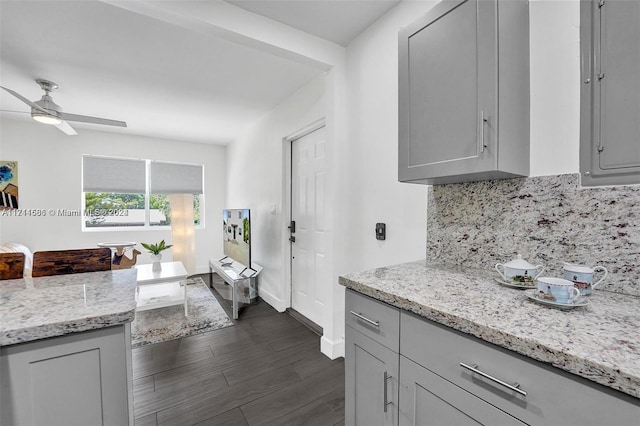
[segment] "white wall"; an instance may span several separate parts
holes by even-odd
[[[355,271],[424,258],[426,231],[426,186],[398,182],[398,30],[425,13],[437,2],[420,1],[402,2],[349,45],[347,49],[348,148],[347,191],[346,205],[342,208],[348,234],[344,236],[346,265],[344,271]],[[380,241],[375,239],[375,225],[378,221],[386,223],[386,240]]]
[[[227,189],[226,208],[251,208],[252,236],[252,262],[256,262],[264,268],[259,278],[259,294],[278,311],[283,311],[289,306],[285,275],[286,253],[283,235],[289,212],[283,211],[285,190],[285,156],[283,138],[324,117],[326,112],[324,95],[325,91],[325,80],[324,76],[314,80],[287,99],[267,115],[245,135],[234,142],[228,149]]]
[[[196,267],[199,272],[208,272],[208,258],[222,251],[222,236],[219,221],[225,195],[226,178],[225,147],[173,141],[80,129],[77,136],[68,136],[53,127],[30,121],[19,121],[3,118],[1,122],[0,138],[2,142],[0,156],[4,160],[17,160],[19,172],[19,200],[21,209],[63,209],[76,210],[82,208],[81,185],[81,154],[90,154],[184,162],[189,163],[204,164],[205,176],[205,229],[196,229]],[[81,232],[81,217],[48,217],[0,217],[2,233],[0,242],[21,242],[33,251],[93,247],[100,241],[129,241],[144,242],[171,241],[171,230]],[[137,247],[143,254],[138,259],[138,263],[151,263],[144,249]],[[171,258],[170,249],[166,255],[163,260]]]

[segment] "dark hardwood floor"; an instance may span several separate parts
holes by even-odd
[[[133,350],[134,400],[136,425],[231,425],[344,425],[344,363],[342,358],[332,361],[320,352],[319,345],[320,337],[288,314],[277,312],[266,303],[260,302],[243,310],[234,326],[181,339],[141,347]],[[206,274],[203,279],[208,282]]]

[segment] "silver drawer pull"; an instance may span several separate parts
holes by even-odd
[[[350,311],[351,314],[364,321],[376,327],[379,327],[379,321],[375,321],[368,318],[359,313],[353,312],[355,311]]]
[[[387,406],[392,403],[391,401],[387,401],[387,390],[388,386],[387,384],[389,379],[393,378],[390,374],[389,376],[388,373],[385,369],[384,374],[384,381],[383,392],[384,396],[383,401],[384,406],[383,407],[385,414],[387,411]]]
[[[480,130],[481,134],[480,141],[480,153],[483,153],[485,149],[487,146],[485,143],[485,125],[488,123],[488,119],[485,117],[483,109],[481,112],[480,123]]]
[[[512,385],[498,379],[486,373],[485,373],[478,369],[476,364],[470,366],[460,361],[460,366],[471,371],[480,375],[498,384],[503,386],[524,396],[527,396],[527,392],[518,388],[521,386],[517,383]]]

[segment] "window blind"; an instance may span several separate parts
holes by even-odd
[[[203,165],[172,163],[168,162],[150,161],[150,192],[154,194],[203,194]]]
[[[83,155],[83,192],[101,192],[124,193],[133,193],[144,194],[146,186],[145,165],[145,160],[115,158]]]

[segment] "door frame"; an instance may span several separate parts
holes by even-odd
[[[283,218],[284,224],[282,234],[283,248],[284,246],[282,263],[284,272],[284,288],[285,308],[292,308],[292,255],[291,244],[289,240],[290,233],[288,227],[292,218],[292,180],[291,176],[292,172],[292,145],[294,141],[326,126],[326,117],[321,118],[295,132],[283,138],[283,197]],[[318,325],[324,327],[323,323]]]

